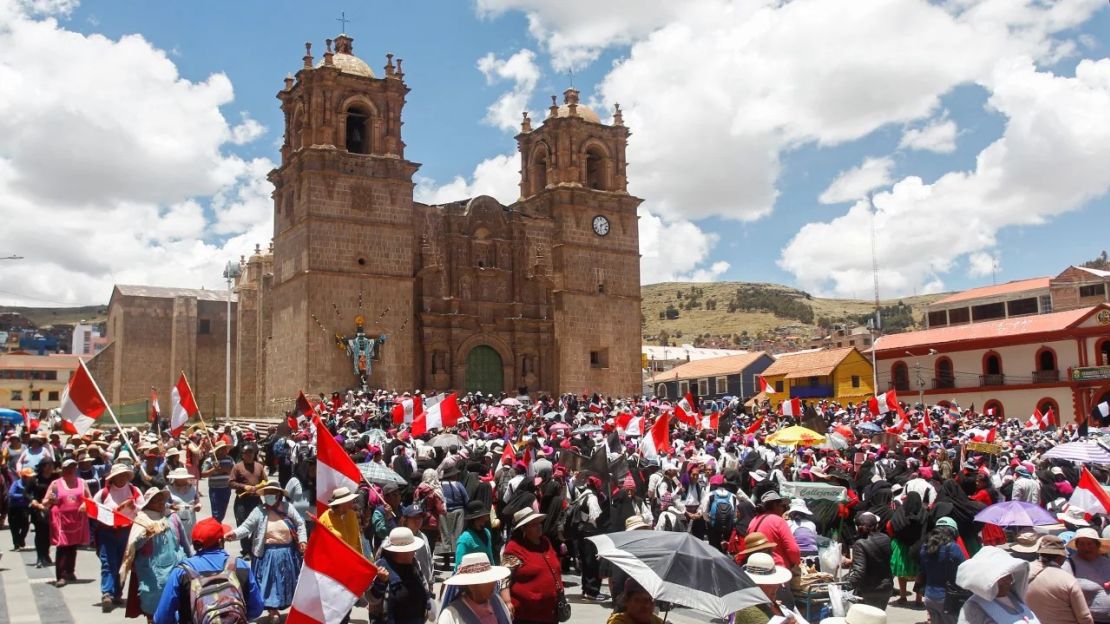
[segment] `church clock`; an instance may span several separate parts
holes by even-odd
[[[604,236],[608,234],[610,230],[610,224],[608,219],[605,216],[599,215],[594,217],[592,224],[593,232],[599,236]]]

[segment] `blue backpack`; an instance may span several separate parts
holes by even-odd
[[[715,492],[711,495],[711,500],[708,512],[708,522],[711,527],[721,531],[724,535],[729,535],[734,527],[736,514],[732,501],[731,495],[727,492],[723,494]]]

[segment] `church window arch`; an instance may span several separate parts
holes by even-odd
[[[378,145],[377,128],[377,111],[372,102],[363,97],[356,96],[345,101],[341,108],[342,113],[341,118],[342,122],[341,133],[344,149],[350,153],[361,154],[376,153]]]
[[[549,150],[546,144],[541,142],[533,149],[529,167],[529,173],[531,181],[531,194],[535,194],[543,190],[547,187],[547,178],[549,158]]]
[[[587,188],[598,190],[610,190],[610,172],[611,164],[609,156],[604,147],[596,143],[586,145],[584,157],[585,181]]]
[[[289,134],[289,140],[291,149],[298,150],[303,147],[304,123],[304,117],[303,107],[299,106],[294,110],[292,117]]]

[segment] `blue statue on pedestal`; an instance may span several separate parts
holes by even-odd
[[[386,336],[372,337],[367,336],[364,331],[364,318],[360,315],[355,317],[356,326],[356,333],[354,337],[346,340],[337,335],[337,346],[344,348],[351,359],[354,375],[359,378],[362,387],[365,391],[368,387],[367,381],[372,371],[372,361],[378,349],[386,340]]]

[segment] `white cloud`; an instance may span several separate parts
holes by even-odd
[[[978,278],[985,277],[994,274],[999,268],[996,257],[987,252],[974,252],[968,256],[968,269],[967,273],[969,277]]]
[[[824,204],[831,204],[851,202],[865,197],[870,192],[878,188],[888,186],[891,182],[890,175],[895,163],[889,156],[880,158],[868,158],[858,166],[842,172],[834,180],[830,185],[819,197],[819,201]]]
[[[641,208],[639,212],[639,237],[641,256],[641,283],[646,284],[673,281],[714,281],[729,269],[730,265],[724,261],[718,261],[706,266],[711,252],[720,239],[717,234],[704,232],[694,223],[687,221],[670,222]],[[675,248],[681,248],[683,253],[674,253]]]
[[[888,191],[875,196],[877,245],[883,291],[888,294],[905,293],[938,280],[937,276],[952,270],[960,258],[996,247],[998,230],[1012,226],[1038,225],[1105,195],[1110,187],[1110,118],[1102,112],[1110,109],[1110,59],[1080,61],[1072,78],[1037,70],[1030,58],[1001,61],[982,83],[991,94],[987,105],[1008,119],[1002,137],[979,152],[974,170],[949,172],[930,184],[915,176],[903,178]],[[794,274],[803,287],[819,292],[853,293],[870,285],[870,217],[863,201],[835,220],[805,225],[783,250],[779,265]]]
[[[904,131],[899,144],[899,149],[906,149],[928,151],[940,153],[953,153],[956,149],[956,137],[959,132],[955,121],[943,117],[932,121],[920,128],[908,128]]]
[[[231,129],[232,135],[231,142],[237,145],[241,145],[249,143],[263,136],[266,132],[266,127],[256,120],[250,117],[248,113],[245,112],[241,113],[242,122]]]
[[[414,197],[416,201],[431,205],[440,204],[467,199],[480,195],[489,195],[505,205],[511,204],[519,198],[520,168],[519,154],[514,152],[485,159],[475,167],[469,181],[461,175],[442,185],[438,185],[432,178],[417,176]]]
[[[535,62],[535,53],[527,49],[522,49],[506,59],[499,59],[491,52],[479,59],[477,66],[486,78],[487,84],[493,84],[506,80],[511,81],[513,86],[488,107],[485,122],[506,131],[515,132],[519,130],[523,114],[540,77],[540,71]]]
[[[230,143],[249,140],[261,127],[247,117],[233,129],[219,109],[234,100],[230,80],[218,73],[196,83],[182,78],[166,54],[136,34],[115,39],[66,31],[54,19],[34,19],[28,3],[0,2],[0,134],[6,138],[0,145],[0,221],[0,249],[26,257],[15,271],[0,273],[0,302],[105,303],[114,283],[219,287],[223,264],[271,238],[270,211],[259,202],[271,192],[265,175],[273,165],[266,158],[248,162],[223,151]],[[70,11],[75,2],[34,2],[33,10]]]

